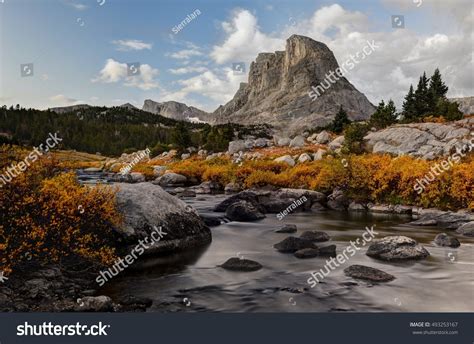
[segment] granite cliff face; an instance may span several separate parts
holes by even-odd
[[[159,103],[149,99],[144,101],[144,104],[142,110],[169,118],[177,120],[187,121],[194,122],[206,121],[209,114],[203,111],[191,106],[187,106],[186,104],[173,101]]]
[[[325,78],[326,73],[338,69],[338,64],[331,50],[324,44],[303,36],[293,35],[287,41],[285,51],[278,51],[274,53],[261,53],[250,67],[248,83],[242,83],[234,98],[224,106],[220,106],[214,113],[214,123],[231,123],[251,124],[268,123],[280,129],[286,129],[295,132],[325,124],[331,121],[341,104],[352,120],[363,120],[369,118],[374,111],[374,107],[363,94],[358,91],[345,77],[341,78],[316,99],[312,100],[308,94],[311,90],[311,86],[318,86]]]

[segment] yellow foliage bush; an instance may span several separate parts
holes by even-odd
[[[234,177],[234,169],[232,165],[212,165],[207,167],[202,175],[202,181],[211,181],[220,183],[221,185],[225,185],[233,181]]]
[[[203,160],[197,159],[188,159],[173,163],[169,165],[169,169],[176,173],[181,174],[189,178],[193,177],[201,180],[204,173],[206,169],[209,164],[209,162]]]
[[[116,259],[112,232],[114,227],[120,225],[122,218],[115,208],[115,190],[107,186],[86,187],[79,184],[74,173],[60,173],[57,163],[47,158],[42,158],[30,166],[26,171],[19,175],[1,189],[0,198],[0,269],[8,273],[28,260],[40,263],[60,262],[65,259],[80,258],[88,261],[109,264]]]

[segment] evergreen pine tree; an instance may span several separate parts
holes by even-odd
[[[172,143],[176,145],[178,147],[183,149],[190,146],[191,142],[190,132],[188,128],[184,122],[180,121],[173,130],[172,133]]]
[[[409,122],[414,120],[417,118],[417,114],[415,104],[415,97],[413,85],[410,85],[409,93],[405,96],[403,105],[402,110],[402,115],[404,120]]]
[[[378,129],[384,128],[393,124],[397,122],[396,108],[393,101],[390,99],[386,106],[383,100],[379,104],[376,110],[370,119],[370,124]]]
[[[436,68],[433,75],[430,79],[429,90],[429,96],[430,106],[433,112],[437,106],[439,99],[445,99],[448,91],[448,88],[442,80],[440,72],[438,68]]]
[[[426,114],[430,112],[430,98],[428,88],[429,80],[426,76],[426,73],[424,71],[423,76],[420,77],[419,82],[417,88],[415,92],[415,100],[416,118],[423,118]]]
[[[343,108],[341,104],[340,108],[333,121],[330,125],[329,128],[331,130],[335,133],[341,133],[346,125],[350,124],[351,122],[348,118],[346,111]]]

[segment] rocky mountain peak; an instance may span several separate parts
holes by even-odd
[[[242,83],[239,89],[232,100],[223,106],[219,107],[214,113],[216,123],[222,123],[233,122],[243,124],[255,124],[268,123],[279,129],[283,129],[295,132],[326,124],[332,120],[341,104],[352,120],[365,120],[374,112],[374,107],[363,94],[358,91],[345,77],[341,78],[324,92],[318,99],[312,100],[308,94],[313,86],[319,85],[330,71],[335,71],[339,66],[333,53],[325,44],[304,36],[294,35],[287,40],[285,51],[277,51],[273,53],[260,53],[249,69],[248,83]]]
[[[120,106],[120,107],[130,109],[138,109],[135,106],[130,103],[126,103],[121,105]]]

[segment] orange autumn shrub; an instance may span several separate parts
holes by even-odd
[[[58,170],[56,162],[44,157],[31,165],[24,173],[20,174],[8,184],[2,187],[0,197],[0,270],[10,272],[27,261],[31,261],[40,264],[55,263],[74,258],[104,264],[112,263],[116,259],[113,238],[113,228],[119,225],[122,218],[115,208],[115,190],[109,187],[99,186],[92,188],[79,185],[73,173],[62,173]]]
[[[474,159],[469,162],[461,164],[454,166],[452,176],[452,181],[448,191],[450,196],[457,207],[459,208],[463,207],[467,205],[470,209],[474,209],[474,173],[473,175],[474,167]]]
[[[169,164],[169,170],[170,170],[176,173],[181,174],[189,178],[196,178],[200,180],[210,162],[198,159],[193,159],[188,159],[176,162]]]
[[[474,159],[467,157],[447,171],[443,172],[425,187],[422,193],[418,193],[414,187],[417,182],[429,174],[432,167],[443,159],[428,161],[407,156],[393,157],[389,155],[371,154],[364,155],[328,156],[321,160],[298,164],[292,167],[285,164],[263,159],[252,161],[245,161],[241,164],[236,164],[227,158],[218,158],[208,161],[195,159],[191,159],[171,164],[171,168],[174,172],[195,177],[201,181],[209,180],[218,182],[224,185],[229,182],[237,182],[246,188],[259,187],[270,185],[285,188],[307,188],[325,193],[329,193],[336,188],[343,189],[350,198],[360,201],[368,201],[380,203],[415,205],[426,207],[437,207],[445,209],[455,209],[473,207],[474,203],[473,178],[472,174]]]
[[[212,165],[207,167],[202,175],[202,181],[211,181],[220,183],[221,185],[225,185],[233,181],[234,177],[234,166],[230,165]]]
[[[152,180],[156,177],[154,173],[154,169],[152,166],[145,164],[141,164],[139,163],[132,167],[131,172],[137,172],[142,174],[145,176],[146,180]]]
[[[275,173],[280,173],[290,168],[287,164],[279,162],[276,162],[272,160],[253,160],[246,162],[246,165],[250,167],[252,169],[256,171],[267,171]]]
[[[244,186],[247,188],[255,188],[262,187],[268,185],[272,185],[279,186],[275,184],[276,178],[276,174],[273,172],[269,171],[257,170],[258,171],[254,171],[245,179]]]
[[[348,188],[350,191],[350,195],[356,199],[367,199],[378,200],[383,199],[389,196],[391,192],[395,190],[394,185],[396,182],[396,175],[391,173],[391,164],[393,159],[388,155],[369,155],[353,156],[347,158],[348,164],[347,168],[349,173],[348,180]]]
[[[346,188],[348,181],[348,171],[346,167],[342,164],[340,160],[332,158],[328,158],[314,162],[315,168],[319,170],[317,174],[310,184],[311,189],[323,192],[329,192],[335,189],[336,187],[344,189]]]
[[[278,186],[282,187],[301,188],[309,188],[312,182],[317,176],[320,171],[319,163],[315,163],[305,162],[307,163],[297,165],[292,168],[289,168],[277,175]]]

